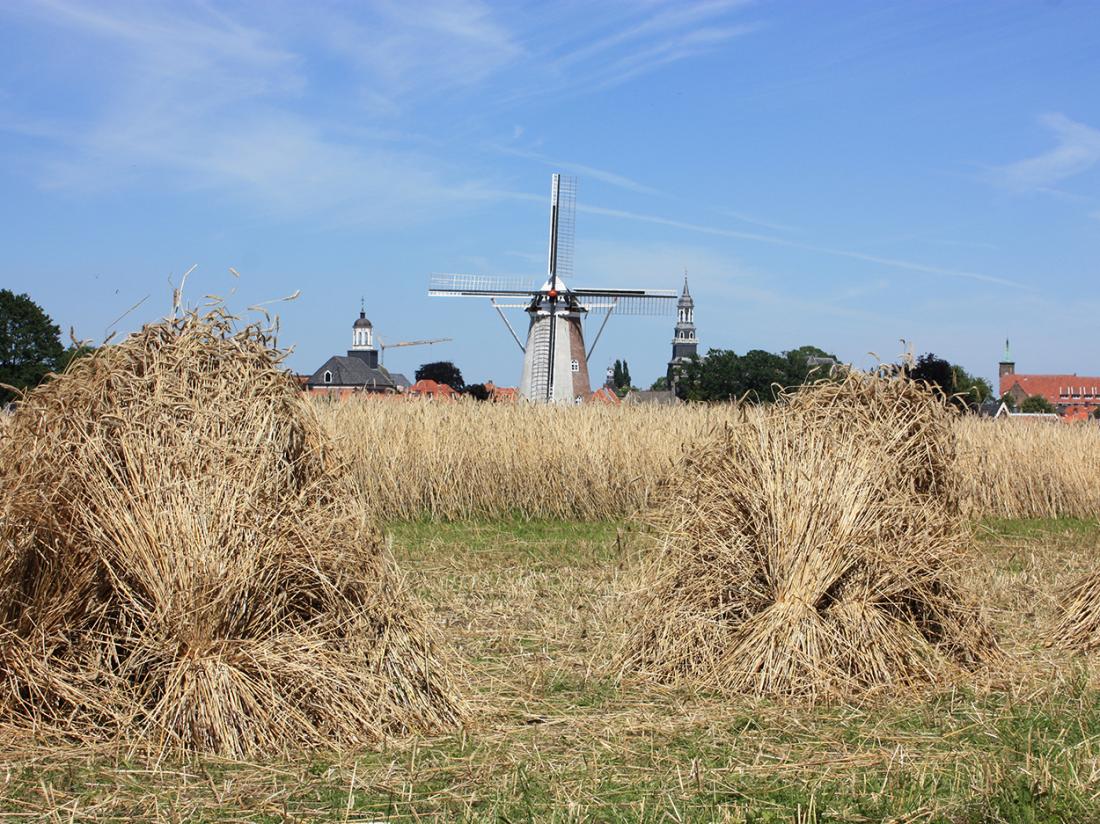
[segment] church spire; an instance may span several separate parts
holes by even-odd
[[[698,341],[694,319],[694,301],[689,291],[686,267],[685,269],[683,289],[677,304],[677,322],[674,332],[672,359],[668,362],[667,379],[670,388],[674,389],[681,369],[687,361],[697,359]]]

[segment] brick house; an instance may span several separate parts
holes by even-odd
[[[1028,397],[1037,395],[1043,397],[1052,404],[1060,417],[1067,421],[1087,420],[1100,405],[1100,376],[1080,376],[1076,374],[1020,374],[1015,371],[1015,363],[1011,358],[1006,340],[1005,356],[999,364],[999,387],[1001,396],[1010,395],[1018,406]]]

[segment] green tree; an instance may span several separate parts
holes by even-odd
[[[50,372],[57,370],[65,349],[60,342],[60,329],[42,309],[26,294],[17,295],[6,289],[0,289],[0,382],[22,390],[33,388]],[[16,393],[0,386],[0,403],[6,403],[16,397]]]
[[[425,363],[415,371],[415,381],[432,380],[438,383],[446,384],[456,391],[461,392],[465,389],[465,384],[460,370],[452,362],[446,361]]]
[[[998,402],[999,404],[1003,403],[1009,411],[1013,412],[1017,411],[1017,404],[1013,395],[1007,393],[1002,395]]]
[[[741,356],[731,350],[712,349],[702,358],[687,362],[681,370],[677,388],[677,395],[685,400],[724,401],[743,398],[749,402],[769,403],[775,400],[777,388],[790,388],[826,376],[807,359],[812,358],[836,358],[817,347],[805,346],[779,354],[753,349]]]
[[[613,363],[612,378],[612,385],[616,392],[621,395],[625,394],[632,386],[628,363],[624,360],[617,360]]]
[[[662,376],[653,382],[650,388],[653,391],[667,391],[669,387],[668,381],[666,376]]]
[[[1046,398],[1040,395],[1033,395],[1026,398],[1020,405],[1020,411],[1026,413],[1053,413],[1056,411],[1054,405],[1049,402]]]
[[[988,381],[983,378],[971,375],[961,366],[953,365],[952,369],[957,402],[974,412],[980,405],[993,398],[993,391]]]
[[[1100,419],[1100,406],[1093,411],[1092,416],[1093,418]]]
[[[908,375],[912,380],[925,382],[934,389],[938,389],[945,396],[950,398],[955,392],[955,374],[951,365],[948,361],[930,352],[920,356],[912,367],[908,371]]]
[[[79,359],[93,354],[96,350],[96,348],[83,343],[77,343],[65,348],[58,362],[56,371],[61,372],[65,371],[71,363]]]
[[[490,391],[483,383],[467,384],[463,393],[479,401],[487,401],[490,397]]]
[[[830,371],[828,367],[814,361],[830,360],[836,362],[836,356],[814,346],[807,345],[782,353],[787,361],[787,375],[783,385],[787,387],[795,387],[830,376]]]

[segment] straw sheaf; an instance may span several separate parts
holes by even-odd
[[[83,739],[111,738],[233,756],[306,747],[355,745],[413,731],[436,731],[458,724],[465,713],[435,639],[415,603],[405,595],[391,559],[347,486],[322,428],[260,326],[236,330],[233,318],[216,309],[205,316],[193,312],[145,328],[119,345],[105,347],[28,395],[0,436],[0,543],[10,547],[0,558],[0,718]]]
[[[951,411],[921,385],[901,379],[852,372],[839,381],[823,382],[786,397],[772,410],[744,415],[687,458],[648,519],[663,545],[644,573],[627,643],[619,659],[622,671],[729,692],[814,698],[936,681],[976,665],[997,647],[957,572],[970,535],[961,521],[952,472],[954,444]]]

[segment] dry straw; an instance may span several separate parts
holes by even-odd
[[[1093,571],[1078,578],[1061,596],[1059,619],[1047,638],[1053,646],[1084,652],[1089,652],[1100,649],[1100,571]]]
[[[663,406],[625,405],[620,407],[586,406],[562,408],[469,402],[454,404],[357,399],[340,403],[316,402],[316,408],[346,456],[357,494],[379,520],[432,518],[513,517],[598,520],[625,518],[645,507],[689,446],[741,415],[732,404]],[[1100,511],[1100,426],[981,420],[972,415],[953,418],[958,453],[953,464],[963,512],[968,517],[1095,517]]]
[[[363,744],[393,734],[449,728],[465,713],[416,604],[404,595],[391,559],[377,536],[366,530],[361,506],[346,486],[317,418],[285,371],[264,330],[254,325],[240,330],[222,310],[170,318],[74,364],[70,371],[30,393],[0,436],[0,543],[10,547],[0,558],[0,718],[85,740],[112,739],[233,756],[311,747]]]
[[[726,692],[815,698],[934,681],[979,663],[996,645],[957,574],[967,541],[952,477],[954,438],[952,413],[922,386],[907,380],[853,373],[840,382],[822,383],[785,398],[771,411],[746,415],[690,454],[649,519],[662,539],[662,548],[643,575],[620,670]]]

